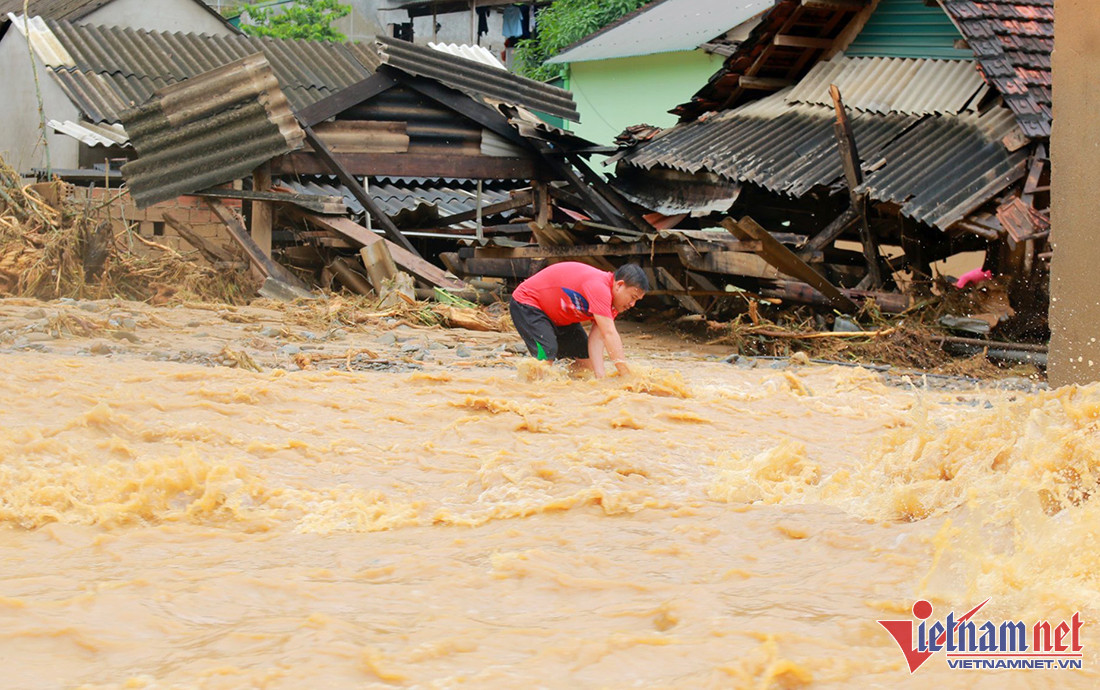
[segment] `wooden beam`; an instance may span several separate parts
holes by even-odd
[[[351,174],[361,176],[450,177],[468,179],[521,179],[528,180],[543,176],[536,162],[530,158],[456,155],[452,156],[403,153],[336,153],[331,156]],[[272,159],[273,174],[301,175],[332,174],[332,169],[315,153],[297,151]]]
[[[308,126],[303,128],[307,140],[313,148],[316,155],[320,157],[337,176],[345,187],[349,189],[355,197],[371,216],[383,229],[388,238],[399,246],[411,253],[418,256],[417,252],[388,216],[382,210],[358,181],[333,155],[312,129]]]
[[[668,270],[661,266],[655,266],[654,269],[658,280],[670,290],[669,294],[687,310],[700,315],[705,315],[706,311],[701,304],[686,292],[686,288],[678,281],[674,278]]]
[[[761,254],[768,262],[782,271],[810,285],[826,297],[834,307],[848,314],[858,310],[858,306],[809,265],[796,256],[791,250],[777,241],[763,228],[746,215],[738,224],[728,217],[720,223],[729,231],[740,238],[746,235],[764,244]]]
[[[809,260],[807,255],[812,252],[823,250],[830,245],[842,234],[847,230],[855,226],[859,219],[858,212],[850,205],[842,214],[835,219],[819,233],[808,240],[798,253],[804,260]]]
[[[755,254],[730,251],[717,251],[700,253],[689,245],[685,244],[677,246],[677,253],[685,267],[691,270],[762,279],[777,280],[791,278]]]
[[[302,213],[302,217],[312,224],[335,232],[362,247],[379,242],[387,242],[387,247],[393,260],[398,266],[429,284],[446,288],[461,289],[465,287],[465,283],[447,276],[444,271],[417,255],[361,226],[346,218],[335,216],[324,216]]]
[[[825,38],[819,38],[789,35],[785,34],[781,35],[778,34],[773,37],[773,44],[778,47],[790,47],[810,49],[830,49],[835,39]]]
[[[270,201],[255,198],[251,202],[251,221],[250,233],[252,238],[264,253],[270,257],[272,246],[272,229],[274,210]],[[270,167],[265,163],[259,166],[253,171],[252,180],[254,189],[261,192],[269,191],[271,187],[271,176]]]
[[[299,207],[316,213],[329,214],[342,214],[347,211],[343,197],[330,195],[312,195],[278,191],[237,190],[225,188],[211,188],[204,190],[189,193],[193,196],[217,198],[223,199],[227,198],[247,200],[262,200],[292,204]]]
[[[377,72],[369,77],[308,106],[297,112],[296,116],[302,127],[312,126],[330,118],[352,106],[370,99],[394,86],[397,82],[385,73]]]
[[[851,11],[859,11],[864,9],[869,3],[865,0],[801,0],[802,6],[808,9],[821,9]]]
[[[204,202],[219,219],[225,224],[231,236],[241,247],[245,252],[249,259],[265,277],[270,277],[299,289],[308,291],[308,287],[294,274],[290,270],[275,262],[258,247],[250,236],[241,219],[218,199],[203,199]]]
[[[228,247],[220,245],[200,235],[186,223],[179,220],[169,211],[165,211],[162,216],[165,222],[172,228],[185,240],[193,246],[212,264],[223,263],[230,263],[239,261],[240,257]]]
[[[781,281],[770,287],[764,287],[759,291],[763,296],[801,303],[820,306],[830,309],[834,309],[834,304],[820,293],[808,285],[800,282]],[[863,302],[869,299],[874,299],[880,310],[886,313],[901,313],[908,309],[911,305],[909,297],[899,293],[873,292],[857,290],[841,289],[841,293],[847,298],[855,302]]]
[[[480,257],[511,258],[568,258],[590,256],[646,256],[658,254],[676,254],[682,243],[672,242],[638,242],[616,244],[610,243],[587,245],[535,247],[478,247],[475,254]],[[760,248],[760,242],[735,242],[725,243],[720,251],[731,251],[752,252]]]

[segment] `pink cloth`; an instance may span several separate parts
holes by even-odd
[[[957,288],[961,289],[972,283],[976,284],[993,277],[992,271],[984,270],[979,267],[961,275],[957,280],[955,284]]]

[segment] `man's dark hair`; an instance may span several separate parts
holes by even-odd
[[[629,263],[621,266],[614,272],[614,279],[617,281],[622,280],[626,286],[638,288],[644,291],[649,291],[649,282],[645,273],[641,267],[636,264]]]

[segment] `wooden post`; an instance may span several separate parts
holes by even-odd
[[[867,195],[858,189],[863,180],[857,146],[847,113],[838,87],[834,84],[829,87],[838,119],[834,125],[835,132],[853,207],[861,221],[859,226],[864,256],[867,262],[870,287],[873,289],[882,286],[882,277],[879,261],[879,250],[870,229],[867,217]]]
[[[534,212],[534,222],[541,227],[549,224],[551,211],[550,206],[550,199],[547,184],[540,181],[532,181],[532,204]]]
[[[251,204],[251,220],[250,234],[252,239],[263,253],[270,257],[272,249],[273,204],[267,201],[253,200]],[[255,169],[252,176],[253,190],[258,191],[268,191],[271,187],[271,176],[269,164],[265,162]],[[254,266],[254,272],[258,272]]]
[[[294,287],[304,290],[309,290],[307,286],[288,269],[273,261],[270,256],[263,253],[247,232],[241,219],[219,200],[204,198],[204,202],[226,226],[231,236],[242,248],[263,276],[271,277]]]

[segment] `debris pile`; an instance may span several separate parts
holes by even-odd
[[[0,158],[0,295],[45,298],[97,299],[115,297],[160,303],[176,300],[192,300],[242,303],[249,300],[255,291],[252,278],[245,272],[218,272],[193,253],[185,254],[142,236],[128,227],[111,223],[108,208],[118,197],[101,202],[73,199],[70,186],[57,181],[25,186],[17,173]]]

